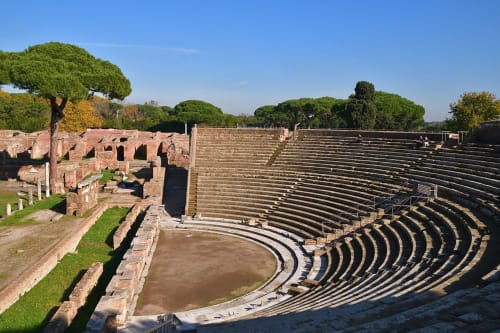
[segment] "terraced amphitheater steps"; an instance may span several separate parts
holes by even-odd
[[[328,173],[347,174],[353,171],[361,173],[372,179],[380,179],[382,174],[386,178],[392,178],[396,180],[401,177],[419,160],[434,152],[434,149],[421,149],[417,150],[410,148],[415,144],[410,140],[379,140],[374,138],[358,143],[356,137],[346,137],[330,136],[326,132],[317,131],[301,131],[302,140],[290,141],[286,149],[277,157],[273,166],[281,168],[315,171],[321,173]]]
[[[500,326],[500,322],[497,315],[500,289],[500,282],[493,282],[483,288],[473,288],[460,290],[443,297],[430,293],[414,294],[396,298],[389,298],[376,302],[367,302],[345,305],[335,308],[326,308],[319,310],[307,310],[278,316],[264,317],[235,322],[229,322],[221,325],[210,325],[198,327],[197,332],[203,333],[220,332],[268,332],[273,331],[304,332],[304,328],[314,326],[315,330],[322,332],[383,332],[396,331],[413,332],[472,331],[492,331]]]
[[[277,331],[300,332],[312,327],[321,331],[347,330],[353,327],[365,332],[386,328],[389,332],[400,328],[389,320],[407,325],[404,330],[416,330],[469,327],[466,322],[474,311],[461,312],[455,308],[453,293],[474,286],[484,286],[499,274],[488,272],[498,266],[499,234],[495,226],[495,217],[499,222],[500,154],[495,147],[477,145],[449,146],[414,149],[414,133],[370,132],[362,143],[356,141],[354,131],[298,130],[296,140],[290,140],[279,149],[275,145],[265,163],[238,164],[233,160],[216,160],[212,168],[207,164],[198,170],[205,180],[198,183],[197,212],[206,209],[216,216],[254,221],[258,224],[276,227],[298,235],[316,245],[318,255],[312,262],[323,271],[314,288],[304,290],[297,286],[296,295],[259,310],[234,322],[229,317],[226,324],[201,326],[197,332],[224,331],[230,332]],[[438,198],[424,203],[408,202],[401,200],[410,195],[414,181],[438,184]],[[411,317],[430,318],[433,306],[461,313],[450,322],[424,320],[415,324]],[[463,293],[474,298],[476,288]],[[215,188],[210,181],[227,184]],[[252,149],[248,149],[247,159],[253,159]],[[498,297],[498,292],[492,289],[491,298]],[[376,197],[393,197],[385,202]],[[242,153],[235,158],[244,160],[246,155]],[[391,210],[396,203],[401,209]],[[327,235],[331,239],[322,245]],[[292,188],[288,185],[298,180]]]
[[[284,141],[280,142],[270,157],[266,164],[266,166],[272,166],[272,165],[276,159],[286,147],[288,141]]]
[[[426,290],[445,279],[448,285],[452,280],[445,278],[448,276],[460,276],[453,273],[453,269],[456,271],[460,269],[453,260],[440,260],[434,261],[432,265],[428,262],[424,260],[424,251],[420,249],[418,255],[416,254],[417,248],[417,241],[414,234],[417,231],[421,231],[426,230],[415,227],[410,228],[397,220],[387,223],[381,225],[373,224],[372,229],[364,229],[366,234],[370,234],[369,230],[373,230],[376,233],[385,228],[393,234],[388,239],[394,239],[385,245],[395,248],[402,248],[398,255],[394,255],[397,251],[392,250],[393,257],[387,262],[380,264],[384,269],[376,273],[392,271],[391,275],[382,274],[384,283],[381,286],[380,282],[376,283],[377,290],[366,288],[361,289],[370,296],[371,300],[381,299],[391,295],[403,295],[417,289],[417,285],[424,285],[428,279],[434,279],[435,283],[426,285]],[[347,245],[350,250],[342,254],[339,258],[344,258],[344,264],[339,264],[341,273],[334,274],[333,279],[340,281],[334,283],[337,289],[342,285],[347,286],[346,295],[350,295],[345,299],[352,303],[357,292],[356,283],[362,282],[360,286],[364,284],[364,281],[374,280],[372,275],[359,276],[352,268],[356,266],[353,260],[350,260],[354,253],[364,253],[363,251],[353,250],[351,245],[352,239]],[[336,296],[323,294],[322,299],[330,299],[335,298],[337,303],[341,300],[337,292],[335,292]],[[277,306],[280,308],[279,313],[288,313],[293,310]],[[427,236],[420,236],[418,242],[422,248],[423,243]],[[298,309],[297,305],[303,302],[298,300],[293,300],[293,307]],[[414,245],[406,249],[401,245],[410,243]],[[395,242],[400,245],[388,245]],[[447,273],[440,274],[439,270]],[[274,309],[271,313],[278,313]],[[344,283],[349,280],[349,285]],[[329,306],[334,306],[330,301]],[[463,263],[468,262],[464,258]],[[305,305],[310,308],[306,301]],[[380,235],[391,235],[384,233]],[[364,258],[360,258],[362,263]],[[352,276],[355,280],[351,281]]]
[[[409,170],[408,175],[408,180],[414,180],[434,183],[439,185],[439,191],[444,195],[472,209],[480,209],[486,214],[492,216],[497,215],[500,208],[500,173],[499,169],[500,161],[500,153],[493,147],[482,147],[468,144],[455,148],[445,148],[441,149],[424,160],[414,169]]]
[[[465,332],[474,331],[491,331],[500,327],[500,320],[492,309],[498,309],[500,283],[496,282],[482,288],[463,289],[443,297],[438,298],[422,296],[408,297],[404,299],[397,299],[396,304],[371,311],[367,311],[351,319],[345,332],[367,332],[400,330],[410,332],[453,331],[461,330]],[[402,313],[401,308],[407,309]]]
[[[195,168],[191,168],[189,172],[190,174],[189,178],[190,182],[189,186],[190,188],[187,200],[188,204],[188,208],[186,213],[188,216],[192,216],[196,213],[197,209],[197,205],[198,199],[197,201],[198,189],[198,174]]]

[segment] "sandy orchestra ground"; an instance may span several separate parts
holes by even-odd
[[[146,315],[166,313],[186,310],[214,304],[236,293],[243,294],[255,289],[258,283],[263,282],[274,273],[276,266],[276,260],[270,252],[256,244],[242,239],[212,233],[177,230],[161,231],[155,254],[137,307],[134,315]]]

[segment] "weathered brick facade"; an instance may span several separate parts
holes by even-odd
[[[66,214],[70,215],[83,216],[86,211],[87,211],[96,205],[98,200],[98,195],[100,188],[99,180],[103,175],[95,175],[77,184],[76,188],[67,193],[66,200],[67,206],[66,210]]]
[[[187,135],[175,133],[149,132],[144,132],[133,130],[98,129],[90,129],[83,133],[59,133],[58,155],[63,159],[58,166],[58,174],[55,180],[58,192],[65,192],[69,189],[75,187],[78,182],[89,174],[108,168],[129,172],[129,163],[137,159],[152,162],[159,156],[167,159],[168,163],[186,167],[189,162],[189,139]],[[0,179],[17,178],[21,180],[30,182],[45,181],[42,163],[35,162],[31,165],[24,165],[19,163],[20,160],[39,160],[47,157],[49,152],[50,139],[48,131],[25,133],[19,131],[5,130],[0,132]]]

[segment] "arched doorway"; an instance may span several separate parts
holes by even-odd
[[[119,161],[123,161],[125,160],[124,147],[122,146],[117,146],[117,160]]]
[[[139,160],[147,160],[147,146],[145,145],[141,145],[137,147],[136,148],[134,156],[134,159]]]

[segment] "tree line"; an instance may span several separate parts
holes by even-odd
[[[398,95],[374,90],[373,84],[361,80],[356,86],[354,94],[345,99],[339,99],[331,97],[293,99],[282,102],[277,105],[268,105],[257,108],[253,115],[236,115],[226,114],[218,107],[202,100],[189,100],[181,102],[173,107],[160,105],[154,100],[141,104],[125,104],[94,95],[75,103],[68,100],[60,127],[62,131],[74,132],[83,131],[87,128],[106,128],[133,129],[153,131],[183,131],[185,122],[190,127],[196,123],[203,126],[234,127],[238,126],[259,127],[292,127],[298,123],[307,128],[347,128],[407,130],[420,128],[424,123],[424,107]],[[0,90],[0,129],[14,129],[30,132],[46,129],[49,125],[51,110],[48,101],[36,95],[25,93],[9,94]]]
[[[184,122],[190,127],[196,123],[202,126],[233,127],[239,126],[256,127],[292,127],[300,122],[302,128],[351,128],[401,130],[465,130],[472,131],[483,121],[493,119],[500,114],[500,100],[496,99],[495,95],[487,92],[476,92],[464,93],[457,101],[450,104],[450,118],[443,122],[424,124],[424,108],[407,99],[395,94],[372,90],[370,85],[362,82],[357,84],[354,94],[345,99],[329,97],[291,99],[275,105],[267,105],[257,108],[253,115],[239,115],[225,114],[220,108],[202,100],[189,100],[181,102],[173,107],[160,105],[153,100],[140,104],[123,104],[95,95],[77,103],[67,102],[60,130],[70,132],[81,132],[88,128],[104,128],[133,129],[149,131],[184,132]],[[27,93],[10,93],[0,90],[0,129],[12,129],[30,132],[48,129],[50,121],[50,105],[44,98]]]
[[[81,132],[89,128],[103,128],[134,129],[147,131],[184,132],[184,122],[191,126],[196,123],[201,125],[225,127],[248,126],[258,126],[254,116],[248,115],[240,115],[224,114],[221,109],[207,102],[198,100],[189,100],[181,102],[174,107],[166,106],[160,106],[158,102],[153,100],[140,104],[128,104],[120,103],[95,95],[75,103],[68,101],[64,110],[64,116],[60,125],[60,130],[68,132]],[[51,109],[47,100],[38,96],[27,93],[8,93],[0,89],[0,129],[6,129],[19,130],[25,132],[32,132],[49,129]]]
[[[306,128],[347,128],[368,129],[415,130],[421,128],[424,124],[424,117],[425,111],[424,107],[396,94],[376,90],[372,83],[365,81],[361,81],[356,84],[355,93],[345,99],[339,99],[331,97],[309,98],[304,98],[288,100],[278,104],[262,106],[255,111],[256,120],[265,126],[286,127],[292,128],[296,123]]]

